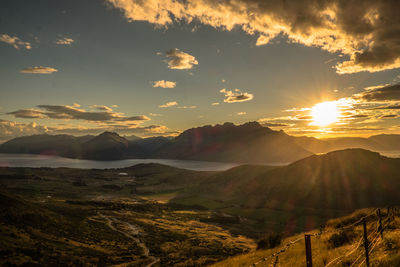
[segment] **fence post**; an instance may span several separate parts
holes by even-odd
[[[279,266],[278,265],[278,259],[279,261],[278,256],[279,258],[278,254],[275,259],[275,261],[273,267]]]
[[[369,245],[367,233],[366,222],[365,218],[363,218],[363,222],[364,238],[364,243],[365,251],[366,263],[367,267],[369,267],[370,266],[369,261],[369,256],[368,247]]]
[[[383,234],[382,219],[381,211],[382,210],[378,209],[378,213],[379,221],[378,230],[380,234],[382,239],[383,239]]]
[[[312,267],[312,259],[311,242],[311,235],[309,234],[305,234],[305,241],[306,257],[306,266],[308,267]]]

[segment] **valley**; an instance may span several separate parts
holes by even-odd
[[[49,266],[56,261],[63,261],[66,265],[88,263],[101,266],[121,264],[135,266],[200,266],[213,264],[233,256],[255,251],[258,240],[267,234],[278,233],[285,238],[321,227],[332,219],[350,214],[354,210],[372,207],[384,207],[400,203],[399,196],[395,189],[399,187],[399,159],[390,159],[373,152],[359,149],[350,149],[307,158],[286,166],[279,167],[244,165],[224,171],[193,171],[152,163],[117,169],[25,168],[0,167],[0,190],[1,208],[0,215],[2,240],[0,249],[3,264],[32,264]]]

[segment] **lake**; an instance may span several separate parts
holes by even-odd
[[[62,167],[88,169],[98,169],[121,168],[127,167],[143,163],[156,163],[184,169],[200,171],[223,171],[239,165],[234,163],[209,162],[205,161],[178,160],[168,159],[132,159],[109,161],[101,161],[87,160],[73,159],[54,156],[44,155],[22,154],[0,154],[0,167],[49,167],[53,168]]]

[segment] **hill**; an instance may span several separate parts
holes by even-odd
[[[195,160],[220,161],[258,164],[275,163],[282,163],[289,162],[312,155],[309,151],[305,150],[294,142],[293,138],[281,131],[274,131],[255,122],[251,122],[236,126],[232,123],[226,123],[222,125],[208,126],[200,127],[187,130],[172,140],[171,143],[161,148],[156,154],[158,157]]]
[[[41,135],[36,135],[20,137],[10,140],[0,145],[0,152],[3,153],[46,154],[49,155],[57,155],[61,156],[67,153],[78,154],[81,149],[81,145],[89,140],[93,138],[93,136],[88,136],[76,137],[69,135],[52,135],[45,134]]]
[[[193,205],[200,205],[221,213],[242,217],[247,219],[245,226],[249,236],[257,236],[259,232],[271,230],[280,231],[296,232],[314,228],[330,218],[341,216],[355,209],[377,206],[383,206],[400,204],[400,196],[398,192],[400,185],[400,159],[392,159],[381,156],[377,153],[360,149],[341,150],[322,155],[314,155],[293,163],[287,166],[272,168],[264,166],[242,166],[206,177],[201,183],[179,194],[171,201],[177,203],[189,203]],[[236,229],[237,225],[231,225]]]
[[[260,266],[279,266],[306,266],[306,261],[304,239],[304,234],[311,234],[311,242],[313,266],[365,266],[364,244],[362,243],[363,231],[361,219],[365,217],[366,221],[369,244],[369,257],[371,266],[389,267],[396,266],[400,266],[400,220],[398,211],[390,210],[389,215],[386,211],[382,213],[382,218],[384,229],[382,238],[376,230],[379,220],[375,209],[363,209],[341,218],[336,218],[327,222],[325,227],[308,232],[284,238],[279,245],[275,247],[262,249],[245,254],[233,257],[210,266],[216,267],[235,266],[235,267]],[[270,240],[266,238],[263,240]]]
[[[76,156],[80,157],[79,158],[99,160],[114,160],[121,159],[125,158],[125,155],[128,148],[128,140],[120,136],[116,133],[110,132],[105,132],[89,140],[81,145],[81,154]]]
[[[359,149],[347,149],[349,150],[336,151],[321,155],[314,155],[293,163],[287,166],[272,169],[264,166],[241,166],[215,175],[210,177],[194,190],[203,194],[208,197],[223,199],[236,200],[249,207],[268,207],[284,205],[288,208],[293,207],[300,207],[327,209],[352,209],[400,203],[400,196],[395,188],[400,188],[400,159],[393,159],[384,157],[375,152]]]

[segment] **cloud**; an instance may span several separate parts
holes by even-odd
[[[166,108],[174,106],[176,106],[179,104],[175,101],[170,101],[172,102],[168,102],[164,104],[158,106],[161,108]]]
[[[31,67],[25,68],[20,71],[21,73],[36,74],[51,74],[55,72],[58,72],[58,70],[54,68],[49,67],[37,66],[35,67]]]
[[[389,109],[387,110],[394,109],[400,109],[400,105],[389,105],[391,106],[386,106],[374,108],[377,109]]]
[[[28,124],[24,123],[19,123],[11,121],[5,120],[0,120],[0,142],[3,142],[9,140],[9,139],[21,136],[37,134],[43,134],[48,132],[48,128],[46,126],[42,126],[38,125],[34,122]]]
[[[0,143],[4,142],[10,139],[17,137],[38,134],[59,134],[82,135],[86,135],[91,134],[96,135],[106,131],[111,131],[116,132],[122,135],[131,135],[133,134],[145,137],[158,136],[176,136],[181,132],[174,131],[163,125],[151,125],[147,126],[123,125],[110,126],[106,125],[88,126],[87,124],[83,125],[72,124],[52,125],[54,126],[39,125],[35,122],[27,123],[21,123],[0,119]]]
[[[174,88],[176,86],[176,82],[170,81],[160,80],[158,81],[154,81],[153,83],[153,87],[170,88]]]
[[[29,50],[31,49],[31,45],[29,42],[25,42],[21,40],[17,37],[15,36],[13,37],[7,34],[1,34],[0,37],[0,42],[4,42],[11,45],[16,49],[19,50],[17,49],[23,48]]]
[[[8,115],[14,115],[15,118],[44,118],[46,117],[44,113],[42,111],[33,109],[21,109],[16,111],[5,113]]]
[[[248,113],[244,112],[237,112],[236,114],[239,116],[245,115]]]
[[[344,62],[338,62],[335,68],[340,74],[364,71],[374,72],[400,67],[400,34],[399,30],[400,18],[398,14],[398,0],[369,0],[357,1],[323,0],[292,1],[278,0],[271,1],[257,0],[188,0],[184,1],[168,0],[149,0],[145,1],[125,0],[106,0],[113,6],[121,10],[128,21],[146,21],[160,27],[167,27],[175,22],[184,22],[189,23],[194,22],[229,31],[235,28],[240,28],[248,34],[259,36],[256,45],[266,44],[279,35],[286,36],[289,41],[302,44],[306,46],[314,46],[333,53],[340,53],[344,55]]]
[[[183,109],[194,109],[198,107],[196,106],[179,106],[176,108]]]
[[[399,116],[395,114],[389,114],[387,115],[383,115],[382,118],[396,118]]]
[[[71,45],[74,41],[74,40],[70,38],[64,37],[65,38],[61,38],[56,41],[56,44],[61,45]]]
[[[242,92],[238,89],[236,89],[233,91],[226,90],[225,88],[220,90],[220,93],[223,93],[225,96],[224,102],[229,103],[241,102],[248,101],[253,99],[253,94],[248,93],[246,92]]]
[[[285,127],[289,125],[282,123],[274,123],[264,122],[260,125],[267,127]]]
[[[165,55],[167,59],[166,61],[168,65],[168,68],[173,69],[180,69],[178,70],[187,69],[192,69],[193,65],[197,65],[199,63],[198,62],[195,57],[189,54],[179,50],[178,48],[175,48],[168,51],[167,51]]]
[[[400,101],[400,84],[395,84],[397,85],[391,85],[368,90],[362,93],[353,96],[357,99],[361,99],[368,102],[375,102],[396,101]]]
[[[215,102],[210,105],[216,106],[214,105],[219,105],[221,103],[217,102]]]
[[[36,107],[40,109],[21,109],[16,111],[5,113],[11,115],[17,118],[45,118],[67,120],[82,120],[94,122],[100,122],[112,124],[137,124],[137,123],[150,120],[150,118],[144,115],[134,116],[127,116],[122,113],[113,112],[112,110],[106,106],[101,106],[95,105],[95,107],[101,111],[97,112],[89,111],[79,108],[79,105],[70,106],[68,105],[39,105]]]
[[[104,105],[91,105],[93,106],[89,106],[92,108],[103,111],[112,112],[113,110],[112,108]],[[80,107],[80,105],[76,106],[79,107]]]
[[[263,45],[268,44],[271,39],[271,37],[269,36],[264,35],[260,35],[257,40],[256,42],[256,46],[260,46]]]

